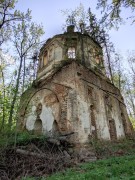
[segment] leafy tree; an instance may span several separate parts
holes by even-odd
[[[133,127],[135,131],[135,117],[134,119],[131,115],[130,117],[130,120],[133,126]]]
[[[131,13],[128,18],[132,18],[134,23],[135,19],[134,21],[135,13],[134,15],[135,7],[135,1],[133,0],[110,0],[112,1],[106,0],[98,0],[97,7],[98,8],[102,8],[102,13],[104,13],[102,20],[102,22],[104,22],[110,27],[115,26],[117,27],[119,23],[123,22],[122,21],[122,17],[121,14],[122,10],[124,11],[123,7],[124,8],[127,9],[131,9]]]
[[[14,82],[13,84],[14,80],[15,74],[14,75],[13,73],[11,78],[10,72],[10,68],[12,69],[13,68],[9,62],[11,62],[12,61],[10,56],[6,55],[2,52],[2,49],[0,52],[0,131],[4,130],[6,127],[7,122],[8,120],[10,105],[11,105],[12,93],[14,89]]]
[[[0,101],[2,112],[1,111],[2,115],[1,120],[2,118],[1,126],[1,130],[3,128],[5,121],[5,107],[6,95],[5,82],[4,71],[5,65],[3,61],[4,61],[4,58],[1,50],[0,55],[0,87],[1,85],[0,90],[1,88],[0,95],[0,99],[1,103]]]
[[[62,12],[62,13],[66,18],[65,24],[63,25],[63,29],[65,30],[67,25],[69,25],[73,24],[77,30],[77,31],[81,31],[80,27],[80,23],[84,22],[82,23],[87,24],[87,20],[86,16],[87,16],[86,12],[85,12],[83,4],[79,3],[81,4],[76,8],[74,10],[68,9],[60,11]]]
[[[18,93],[20,93],[24,91],[26,84],[26,78],[29,74],[28,72],[30,65],[28,61],[28,59],[38,47],[39,40],[41,35],[43,34],[43,30],[41,26],[31,22],[31,17],[29,8],[26,13],[23,13],[17,10],[13,10],[15,9],[15,5],[17,2],[17,0],[0,0],[0,46],[8,40],[10,40],[11,44],[11,47],[14,46],[16,52],[16,56],[15,58],[17,63],[18,69],[13,72],[12,78],[8,83],[6,82],[5,71],[7,69],[5,66],[5,62],[0,64],[0,82],[1,87],[0,96],[1,105],[2,109],[0,110],[2,113],[1,129],[8,121],[8,126],[11,128],[14,117],[15,119],[15,113],[13,112],[17,111],[18,97]],[[2,62],[2,58],[1,57],[1,62]],[[22,90],[19,89],[21,88]]]
[[[16,10],[14,12],[15,5],[17,1],[18,0],[0,0],[0,47],[5,41],[9,40],[12,32],[12,26],[13,26],[15,22],[21,21],[25,19],[29,19],[31,18],[30,15],[30,11],[28,10],[26,14]]]
[[[13,44],[15,48],[18,58],[19,62],[19,66],[17,72],[17,76],[15,88],[13,99],[11,105],[8,122],[10,128],[12,125],[12,119],[14,111],[15,104],[16,102],[17,96],[19,89],[21,76],[21,72],[23,64],[24,62],[24,68],[23,82],[24,82],[25,82],[25,66],[26,58],[37,48],[41,35],[43,35],[43,31],[42,26],[36,24],[32,22],[27,22],[27,20],[26,20],[19,23],[13,27],[13,33],[14,37],[13,40]],[[23,84],[24,87],[24,84],[24,83]]]
[[[128,60],[130,71],[129,70],[130,80],[128,82],[128,89],[127,87],[128,91],[127,89],[128,102],[130,106],[132,118],[133,116],[135,120],[135,51],[133,51],[129,53],[128,56]]]
[[[100,44],[104,51],[104,57],[106,66],[107,74],[110,78],[111,82],[114,83],[113,81],[113,77],[112,66],[113,65],[111,55],[115,51],[114,48],[113,44],[110,40],[109,34],[105,31],[105,28],[103,23],[101,23],[101,20],[97,20],[96,16],[92,13],[90,7],[88,10],[88,14],[89,24],[87,28],[87,31],[91,37],[95,40]]]
[[[112,68],[112,75],[114,84],[121,92],[122,93],[127,80],[124,69],[123,65],[124,59],[120,53],[115,53],[114,51],[114,55],[112,59],[113,59],[111,66]]]
[[[62,11],[67,18],[66,22],[67,26],[68,24],[71,20],[71,18],[74,25],[75,25],[76,29],[82,32],[82,33],[86,33],[90,35],[95,41],[99,43],[104,50],[105,59],[107,70],[107,74],[111,80],[112,84],[113,82],[112,64],[111,54],[114,53],[114,48],[113,44],[110,40],[109,34],[105,31],[105,26],[101,21],[96,18],[95,13],[94,15],[89,7],[88,11],[85,11],[83,6],[81,3],[79,7],[78,6],[75,10],[69,11],[71,10]]]
[[[128,60],[131,71],[132,76],[134,83],[135,81],[135,51],[131,51],[133,52],[129,52],[128,56]]]
[[[129,114],[132,119],[133,117],[135,121],[135,90],[132,84],[132,82],[131,84],[128,80],[126,83],[125,91],[125,95],[126,103],[128,108]]]

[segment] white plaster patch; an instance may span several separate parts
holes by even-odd
[[[97,124],[96,122],[97,126],[97,130],[98,138],[101,139],[110,140],[110,135],[108,126],[107,121],[105,106],[103,96],[104,98],[104,95],[102,91],[97,91],[97,103],[99,103],[95,105],[100,107],[98,107],[98,111],[96,115],[97,120],[96,118]]]
[[[36,120],[36,116],[34,114],[30,114],[32,115],[29,115],[26,121],[26,129],[29,130],[29,131],[34,129],[34,124]]]
[[[113,99],[113,107],[112,118],[114,119],[116,127],[117,137],[118,138],[124,137],[125,136],[124,131],[124,130],[121,118],[121,113],[120,115],[121,112],[119,110],[119,105],[118,100],[113,98],[112,101]]]
[[[88,140],[88,136],[90,133],[90,115],[88,103],[86,102],[81,98],[79,97],[81,96],[77,96],[78,104],[78,117],[81,122],[81,127],[77,130],[79,130],[80,141],[83,142],[87,141]]]
[[[62,59],[62,48],[57,46],[55,49],[55,60],[57,61],[61,61]]]
[[[32,112],[35,112],[36,110],[36,106],[32,106]]]
[[[27,113],[25,118],[26,122],[26,128],[29,130],[34,130],[34,125],[37,118],[37,114],[36,109],[37,109],[36,105],[37,105],[37,107],[40,102],[42,105],[42,110],[40,116],[39,116],[42,122],[43,129],[43,133],[44,131],[45,133],[52,130],[52,128],[54,120],[58,120],[59,114],[59,104],[57,103],[54,104],[50,107],[46,105],[44,101],[44,97],[50,95],[48,94],[53,93],[50,90],[44,89],[40,91],[35,94],[35,95],[31,100],[29,104],[29,107],[32,107],[27,109]]]
[[[54,121],[54,118],[52,109],[49,107],[45,107],[47,106],[43,105],[42,110],[40,117],[42,121],[43,127],[43,131],[48,132],[46,131],[51,131],[52,130],[52,126]]]
[[[91,126],[91,130],[93,131],[97,130],[95,128],[95,126]]]

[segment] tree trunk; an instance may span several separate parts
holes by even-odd
[[[21,72],[22,65],[23,59],[23,57],[20,58],[20,63],[19,68],[18,75],[16,83],[15,91],[14,96],[12,101],[10,110],[9,114],[11,115],[9,115],[8,124],[9,130],[11,130],[12,124],[13,115],[14,111],[14,107],[16,102],[17,94],[18,94],[19,84]]]
[[[105,48],[107,56],[108,66],[110,77],[112,83],[114,84],[113,79],[113,77],[111,65],[110,57],[106,43],[105,41]]]
[[[26,75],[25,70],[25,56],[24,58],[23,71],[23,81],[22,94],[24,91],[25,86],[24,88],[25,85],[25,73]]]
[[[134,97],[133,98],[131,90],[129,86],[128,84],[128,86],[129,98],[131,103],[132,113],[134,114],[132,114],[135,119],[135,110]]]
[[[4,74],[2,68],[1,69],[2,80],[3,92],[3,99],[2,112],[2,121],[0,131],[2,131],[3,127],[4,129],[5,117],[5,83]]]
[[[120,93],[121,91],[121,77],[120,72],[118,76],[119,76],[118,82],[119,86]]]

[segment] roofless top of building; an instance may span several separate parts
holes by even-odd
[[[56,35],[52,38],[48,39],[41,49],[40,52],[39,57],[39,61],[38,72],[37,77],[39,78],[43,76],[55,66],[57,66],[64,62],[73,60],[77,61],[86,67],[97,71],[97,70],[104,74],[104,66],[102,53],[102,49],[100,45],[87,34],[80,32],[75,32],[74,30],[75,28],[73,19],[71,17],[69,24],[70,24],[67,28],[67,32],[60,34]]]

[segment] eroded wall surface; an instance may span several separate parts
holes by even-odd
[[[55,66],[60,66],[60,64],[73,59],[84,64],[89,68],[95,69],[102,72],[104,75],[105,71],[104,66],[102,49],[99,44],[94,41],[89,35],[82,35],[81,33],[77,33],[73,32],[75,33],[66,33],[62,35],[58,35],[48,40],[43,46],[40,51],[38,67],[37,78],[45,78],[53,71]],[[83,58],[83,63],[82,61]]]
[[[87,69],[73,61],[72,63],[64,67],[58,72],[54,75],[53,75],[51,79],[46,81],[45,79],[38,83],[38,85],[29,92],[30,95],[27,99],[25,103],[22,103],[22,107],[20,111],[20,126],[30,131],[33,131],[37,133],[42,133],[50,135],[58,135],[65,134],[74,133],[70,138],[69,136],[71,142],[78,143],[82,143],[86,142],[91,138],[95,138],[107,140],[114,140],[122,138],[126,136],[132,135],[132,127],[128,118],[125,105],[118,89],[111,84],[107,79],[100,75],[92,71]],[[23,99],[25,99],[25,96],[29,93],[25,92]]]

